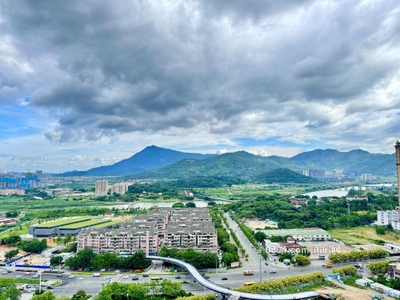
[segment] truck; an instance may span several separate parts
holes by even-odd
[[[333,264],[332,266],[332,263],[328,263],[321,266],[327,268],[332,268]]]
[[[243,275],[253,275],[254,274],[253,271],[243,271]]]

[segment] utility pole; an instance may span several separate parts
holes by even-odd
[[[260,252],[260,257],[259,266],[260,280],[260,285],[262,282],[262,277],[261,262],[261,249]]]

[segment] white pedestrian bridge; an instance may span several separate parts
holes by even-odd
[[[199,284],[208,289],[216,293],[220,293],[223,299],[227,299],[228,297],[232,297],[236,299],[257,299],[261,300],[265,299],[276,300],[313,299],[318,299],[319,294],[313,291],[289,294],[276,295],[256,294],[234,291],[216,284],[204,278],[200,273],[194,266],[190,264],[177,259],[170,258],[166,257],[154,256],[147,256],[148,259],[156,260],[160,260],[166,262],[179,266],[187,270]]]

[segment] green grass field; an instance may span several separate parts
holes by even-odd
[[[376,244],[376,241],[381,240],[385,242],[391,243],[395,244],[400,245],[400,233],[392,232],[387,231],[384,235],[380,235],[376,234],[375,228],[368,226],[359,226],[361,227],[349,228],[341,228],[329,230],[328,231],[332,238],[338,239],[348,245],[355,245]]]
[[[71,218],[59,220],[52,221],[40,224],[37,224],[37,227],[44,227],[55,226],[59,226],[64,224],[66,225],[71,223],[74,222],[88,221],[91,220],[91,217],[71,217]]]
[[[85,221],[67,225],[61,227],[59,228],[66,229],[74,229],[82,227],[86,227],[91,225],[95,225],[104,223],[108,223],[111,221],[108,219],[92,219]]]
[[[100,228],[109,226],[117,224],[123,222],[120,220],[115,220],[105,223],[98,224],[94,226],[91,227],[93,228]]]

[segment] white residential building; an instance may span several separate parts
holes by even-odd
[[[95,196],[103,196],[107,195],[108,188],[108,184],[107,180],[97,180],[95,184]]]
[[[128,186],[129,188],[130,183],[129,183],[123,182],[125,183],[118,183],[111,186],[111,194],[118,193],[116,194],[124,195],[128,190]]]
[[[393,223],[394,222],[398,222],[399,218],[399,214],[398,210],[388,210],[384,211],[377,211],[377,220],[376,224],[381,226],[385,226]]]

